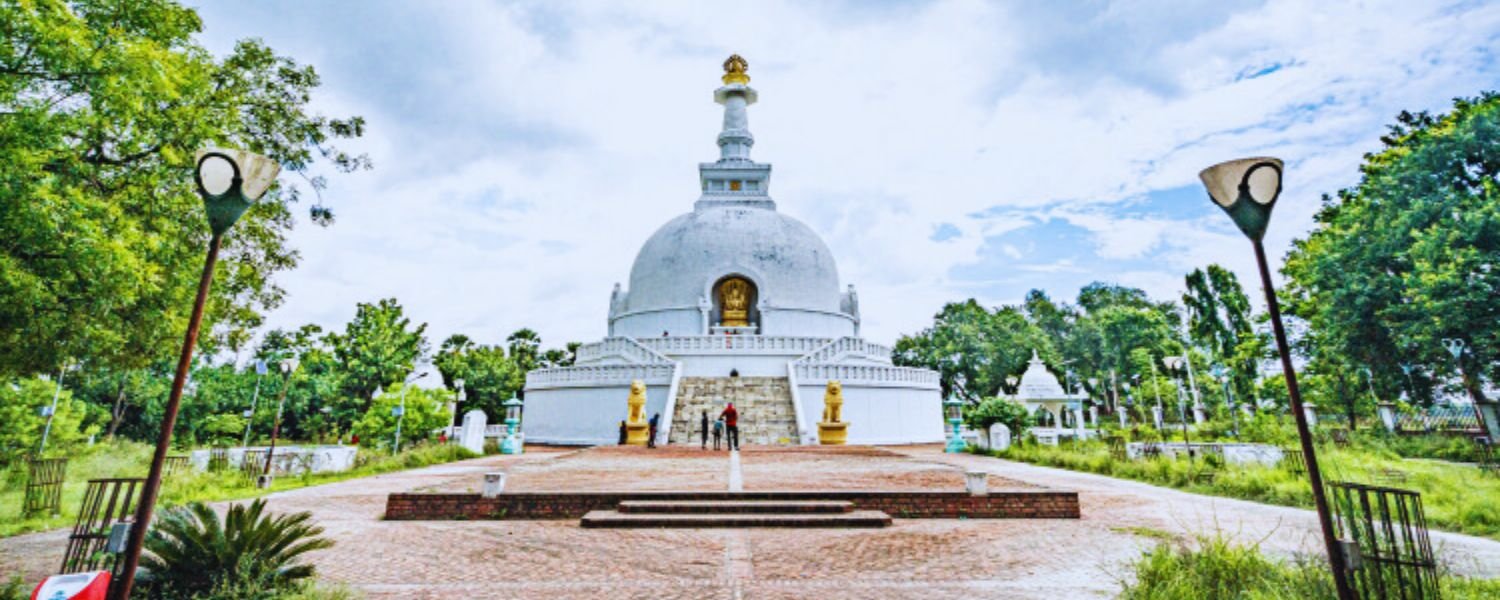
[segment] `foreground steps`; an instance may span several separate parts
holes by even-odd
[[[583,516],[580,523],[583,528],[738,528],[761,527],[802,528],[880,528],[889,526],[892,521],[889,515],[881,511],[862,510],[837,513],[630,513],[611,510],[594,510]]]
[[[617,512],[629,514],[837,514],[853,512],[853,503],[848,501],[792,500],[739,500],[721,501],[627,500],[619,503]]]

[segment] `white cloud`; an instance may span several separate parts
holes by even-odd
[[[1310,226],[1318,195],[1355,182],[1358,162],[1399,109],[1442,109],[1451,98],[1495,87],[1500,4],[1352,4],[1281,0],[1255,5],[1184,10],[1147,4],[1099,9],[955,1],[872,9],[860,3],[437,3],[334,6],[317,3],[211,3],[204,8],[206,44],[219,53],[240,37],[262,37],[274,48],[317,66],[326,83],[315,100],[327,114],[365,114],[370,136],[354,145],[376,160],[374,172],[332,177],[325,199],[340,215],[334,228],[300,227],[291,240],[304,254],[303,266],[278,278],[291,294],[270,324],[340,326],[357,302],[396,295],[437,340],[456,331],[493,343],[522,325],[538,329],[550,344],[601,337],[611,283],[626,280],[635,251],[656,227],[689,208],[696,197],[696,163],[713,159],[721,109],[710,101],[720,61],[732,51],[746,55],[762,102],[750,109],[756,159],[776,165],[771,191],[783,210],[820,230],[838,258],[842,278],[860,287],[866,335],[883,342],[923,327],[943,302],[973,294],[975,284],[948,276],[959,265],[993,269],[984,279],[1006,283],[985,302],[1014,301],[1026,291],[1027,273],[1050,269],[1139,285],[1162,297],[1175,296],[1183,272],[1216,259],[1251,277],[1244,244],[1225,219],[1182,207],[1141,212],[1139,203],[1152,192],[1196,184],[1196,170],[1228,157],[1267,152],[1289,160],[1288,189],[1269,240],[1274,255]],[[1089,231],[1101,266],[1126,259],[1147,268],[1125,270],[1051,258],[1044,249],[1003,242],[1000,255],[1031,267],[984,263],[984,242],[1054,218]],[[951,223],[963,235],[938,242],[930,238],[939,223]],[[1077,289],[1052,289],[1052,297],[1071,298]]]

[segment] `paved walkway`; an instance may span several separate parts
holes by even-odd
[[[1107,597],[1117,590],[1125,563],[1156,542],[1144,533],[1160,531],[1175,535],[1213,529],[1281,554],[1316,549],[1316,519],[1307,511],[1201,496],[1137,483],[974,456],[944,454],[935,446],[890,449],[744,449],[740,471],[745,489],[854,488],[863,480],[868,488],[962,488],[962,469],[992,472],[992,487],[1037,486],[1079,490],[1084,517],[1080,520],[898,520],[890,529],[870,530],[583,530],[573,521],[536,522],[502,521],[392,522],[379,520],[387,493],[412,490],[478,490],[481,473],[499,469],[511,473],[508,489],[726,489],[731,479],[728,454],[684,448],[644,449],[608,447],[583,451],[537,450],[520,457],[498,456],[278,493],[269,497],[273,511],[311,511],[337,545],[312,556],[323,579],[346,582],[372,598],[809,598],[925,598],[944,593],[987,598],[1048,598]],[[0,575],[20,571],[30,579],[56,566],[64,544],[61,531],[0,539]],[[1500,542],[1435,532],[1438,553],[1461,573],[1500,578]]]

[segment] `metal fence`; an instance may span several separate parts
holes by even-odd
[[[23,515],[30,516],[43,513],[55,515],[60,513],[61,494],[66,477],[67,458],[41,459],[33,458],[28,460],[28,479],[24,490]]]
[[[1480,432],[1478,417],[1472,405],[1437,405],[1415,414],[1397,414],[1397,431],[1404,433],[1438,433],[1467,434]]]
[[[137,496],[146,479],[140,478],[90,479],[75,525],[70,533],[60,573],[101,570],[113,570],[117,556],[104,551],[114,524],[130,522],[133,518]]]
[[[230,468],[230,460],[229,449],[226,445],[212,448],[207,466],[207,470],[212,473],[216,473],[221,472]]]
[[[1328,485],[1337,537],[1346,541],[1344,564],[1352,584],[1361,598],[1414,600],[1439,597],[1438,571],[1427,530],[1420,494],[1413,491],[1348,482],[1333,482]]]
[[[169,455],[165,458],[164,467],[164,473],[166,477],[171,477],[178,474],[186,472],[190,469],[190,459],[188,455]]]

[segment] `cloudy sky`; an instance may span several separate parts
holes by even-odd
[[[491,343],[522,326],[536,328],[548,345],[602,338],[612,283],[626,281],[637,248],[660,224],[689,209],[698,195],[696,163],[714,160],[722,109],[711,101],[726,55],[746,56],[761,102],[749,109],[755,159],[775,165],[772,194],[781,209],[822,233],[839,262],[841,280],[859,287],[867,337],[886,343],[925,326],[943,302],[974,297],[990,305],[1017,302],[1033,287],[1071,301],[1081,286],[1100,279],[1141,287],[1162,300],[1178,296],[1186,271],[1219,261],[1254,282],[1248,245],[1204,196],[1195,175],[1204,166],[1241,155],[1275,155],[1287,160],[1287,186],[1267,241],[1276,257],[1309,228],[1320,196],[1356,182],[1359,161],[1399,110],[1444,110],[1453,98],[1499,87],[1500,2],[1469,2],[852,2],[364,2],[201,2],[205,45],[219,55],[249,36],[317,68],[324,82],[313,104],[326,115],[364,115],[369,135],[350,148],[370,154],[375,170],[331,177],[323,200],[339,217],[331,229],[300,223],[292,239],[304,262],[278,279],[290,294],[269,325],[342,327],[358,302],[396,296],[436,343],[454,331]]]

